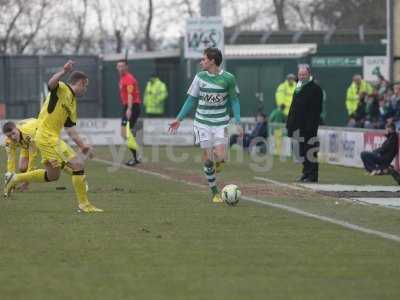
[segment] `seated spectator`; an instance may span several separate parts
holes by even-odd
[[[372,128],[376,129],[379,128],[379,116],[380,118],[379,104],[378,97],[376,93],[367,96],[366,105],[366,120],[364,123],[364,127],[367,128]]]
[[[392,117],[393,113],[390,103],[383,98],[382,97],[379,101],[379,115],[378,128],[380,129],[384,129],[388,119]]]
[[[378,83],[376,88],[378,92],[379,96],[383,96],[386,92],[389,86],[389,82],[385,79],[383,75],[379,74],[378,77]]]
[[[285,105],[283,104],[280,105],[273,110],[269,116],[268,121],[271,123],[285,123],[286,121],[286,116],[284,113],[285,109]]]
[[[387,138],[380,148],[375,149],[371,152],[367,151],[363,151],[361,154],[361,160],[362,160],[366,170],[372,175],[379,175],[389,171],[390,164],[398,153],[398,136],[394,124],[390,123],[386,125],[386,138]]]
[[[243,138],[243,146],[244,148],[248,148],[254,144],[256,142],[256,146],[260,146],[265,147],[265,140],[264,142],[257,139],[255,138],[262,138],[266,139],[268,135],[268,125],[267,123],[265,114],[261,112],[258,112],[256,116],[256,125],[251,134],[244,133]],[[229,145],[231,146],[235,144],[238,144],[240,135],[236,134],[232,134],[230,138]]]
[[[399,129],[400,129],[400,84],[396,84],[395,86],[394,84],[394,93],[391,98],[392,106],[393,108],[394,106],[393,119],[394,123],[396,124],[396,128]]]
[[[363,128],[366,120],[367,115],[366,112],[366,107],[365,98],[361,98],[359,102],[356,110],[350,117],[348,124],[348,126],[353,127]]]

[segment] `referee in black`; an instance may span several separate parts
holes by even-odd
[[[298,69],[298,80],[289,112],[286,125],[288,134],[298,146],[299,147],[293,147],[296,155],[299,157],[303,164],[303,171],[299,181],[304,182],[318,182],[318,156],[319,144],[317,136],[318,128],[320,121],[320,116],[322,108],[323,92],[319,85],[315,83],[311,74],[311,68],[307,65],[300,65]]]

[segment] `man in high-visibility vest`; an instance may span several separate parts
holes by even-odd
[[[352,84],[348,87],[346,95],[346,107],[348,114],[348,116],[352,115],[357,109],[357,108],[360,98],[364,97],[367,95],[371,94],[373,90],[371,85],[369,83],[362,79],[361,75],[355,74],[357,75],[354,75],[352,80]]]
[[[277,89],[275,95],[276,107],[281,107],[282,103],[285,106],[284,113],[287,118],[287,114],[288,115],[292,100],[294,91],[296,87],[296,76],[293,74],[288,74],[287,76],[287,80],[280,84]]]
[[[152,75],[152,76],[146,86],[144,94],[144,104],[145,108],[146,116],[151,117],[161,117],[164,113],[164,103],[168,95],[166,84],[159,79],[156,75]]]

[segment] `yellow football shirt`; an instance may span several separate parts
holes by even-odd
[[[55,89],[49,92],[39,114],[38,121],[38,127],[35,139],[45,142],[43,141],[50,143],[56,143],[60,136],[63,127],[70,127],[76,125],[77,119],[76,102],[76,98],[74,93],[70,86],[60,81]]]
[[[15,125],[19,130],[21,134],[20,138],[20,142],[15,142],[7,137],[5,140],[5,145],[7,156],[7,172],[15,172],[16,168],[16,153],[18,148],[21,147],[20,153],[20,157],[29,157],[28,170],[29,171],[33,170],[36,158],[37,151],[34,142],[34,138],[37,127],[38,120],[34,118],[22,120]]]

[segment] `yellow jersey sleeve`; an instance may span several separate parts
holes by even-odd
[[[28,173],[30,171],[35,170],[36,166],[37,149],[35,145],[35,144],[32,143],[29,148],[29,154],[28,171],[27,169]]]
[[[5,140],[5,146],[7,157],[7,172],[15,172],[16,168],[16,153],[17,147],[16,145],[11,139],[7,138]]]

